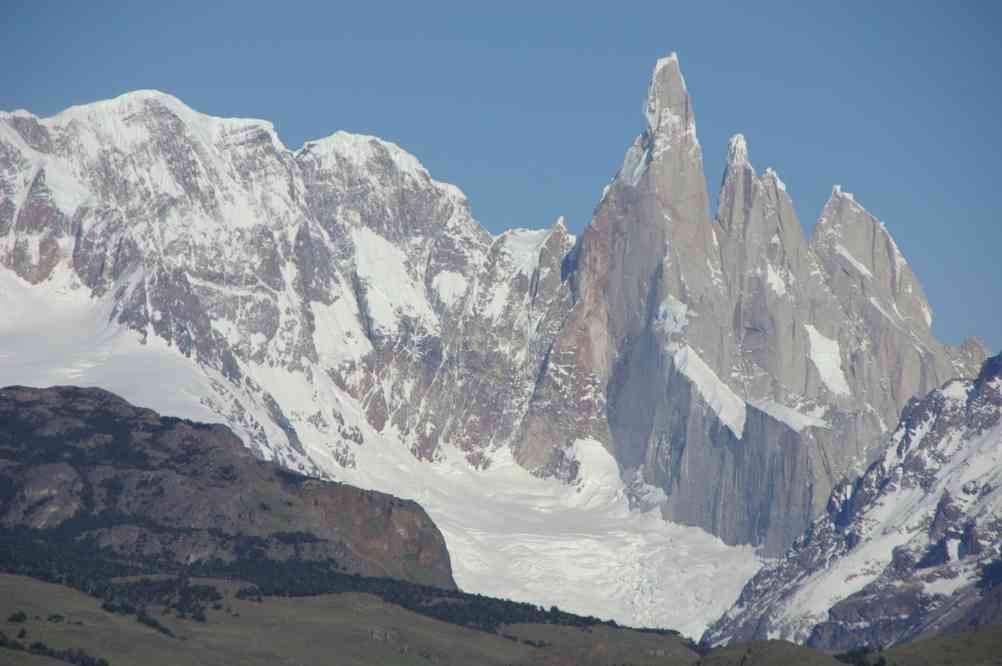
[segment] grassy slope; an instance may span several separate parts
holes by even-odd
[[[845,666],[827,654],[783,641],[754,641],[754,642],[719,648],[706,655],[697,663],[701,666]]]
[[[338,666],[384,664],[388,666],[437,663],[443,665],[541,664],[558,665],[611,663],[605,656],[632,663],[671,666],[695,663],[697,657],[676,638],[607,627],[586,630],[567,627],[528,625],[507,628],[505,632],[523,639],[542,640],[551,645],[538,649],[522,642],[433,620],[381,601],[369,595],[337,594],[295,598],[266,598],[262,603],[233,598],[239,585],[223,581],[213,581],[226,597],[222,611],[211,611],[205,624],[152,614],[179,636],[172,639],[138,623],[135,618],[102,612],[98,601],[74,590],[18,576],[0,575],[0,630],[12,638],[23,625],[29,631],[25,643],[40,640],[55,648],[81,648],[93,656],[106,658],[114,666],[141,664],[145,666],[225,665],[268,666],[325,663],[335,658]],[[0,664],[35,664],[56,663],[0,648]],[[21,625],[6,623],[9,614],[21,609],[32,619]],[[63,623],[51,623],[45,619],[54,612],[67,616]]]
[[[906,644],[889,649],[884,653],[890,666],[944,666],[948,665],[965,666],[1002,666],[1002,625],[996,625],[962,633],[939,636]]]
[[[340,666],[371,665],[467,665],[578,666],[621,664],[672,666],[839,666],[830,655],[780,641],[761,641],[718,649],[700,658],[675,637],[600,625],[585,628],[534,624],[506,625],[495,635],[437,621],[364,594],[345,593],[292,598],[270,597],[259,603],[234,598],[240,583],[210,580],[225,596],[222,610],[209,610],[207,624],[160,615],[154,608],[151,613],[178,636],[172,639],[138,623],[134,617],[102,612],[98,600],[69,588],[19,576],[0,574],[0,630],[12,639],[22,626],[27,629],[26,644],[39,640],[54,648],[81,648],[94,657],[107,658],[113,666],[220,666],[239,663],[248,666],[288,666],[318,663],[336,663]],[[889,666],[1002,666],[1002,625],[971,632],[937,637],[889,649],[883,653]],[[58,666],[61,662],[0,648],[0,665]],[[30,617],[24,624],[7,623],[7,617],[21,609]],[[46,620],[54,612],[66,617],[57,624]]]

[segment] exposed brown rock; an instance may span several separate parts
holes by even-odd
[[[8,489],[0,499],[0,524],[53,529],[72,517],[124,515],[115,525],[92,530],[99,543],[126,555],[166,558],[185,563],[214,558],[231,561],[241,549],[259,548],[272,558],[335,559],[346,572],[389,577],[454,589],[448,552],[438,529],[419,505],[381,493],[292,474],[274,463],[257,460],[228,428],[166,417],[132,405],[104,390],[66,387],[43,389],[8,387],[0,391],[0,486]]]

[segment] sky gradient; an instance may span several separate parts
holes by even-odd
[[[729,136],[742,131],[757,171],[772,165],[787,185],[808,234],[836,182],[887,225],[924,286],[935,314],[934,332],[949,343],[977,334],[996,352],[1002,347],[1002,222],[999,218],[998,178],[1002,165],[1002,45],[993,30],[1002,22],[1002,4],[993,2],[927,3],[761,3],[498,3],[480,10],[477,3],[257,4],[248,2],[76,3],[16,2],[6,11],[7,29],[0,43],[0,110],[24,108],[41,115],[141,88],[164,89],[200,112],[270,119],[290,149],[340,129],[378,135],[414,153],[437,179],[455,183],[469,195],[475,217],[491,231],[548,225],[561,214],[578,233],[587,224],[604,185],[614,176],[633,137],[643,128],[642,103],[655,58],[677,50],[693,101],[711,197],[719,186]]]

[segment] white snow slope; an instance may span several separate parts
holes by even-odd
[[[665,522],[657,512],[631,512],[616,462],[598,441],[578,440],[573,451],[581,466],[577,485],[534,477],[514,461],[506,448],[495,450],[487,470],[474,469],[460,452],[446,445],[435,462],[420,462],[392,431],[375,432],[354,400],[324,377],[262,366],[244,368],[284,405],[300,405],[305,413],[319,400],[338,405],[349,426],[357,426],[366,442],[352,451],[353,463],[342,468],[322,433],[297,420],[295,426],[310,455],[338,480],[416,500],[424,506],[445,536],[457,581],[462,589],[595,615],[629,625],[670,627],[695,638],[735,601],[743,585],[763,564],[751,546],[731,547],[700,529]],[[150,344],[141,344],[134,332],[107,322],[111,303],[90,298],[66,271],[35,287],[0,269],[0,384],[98,386],[166,414],[208,421],[220,421],[205,400],[226,401],[208,371],[152,335]]]

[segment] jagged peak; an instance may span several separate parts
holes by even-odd
[[[679,66],[679,62],[677,52],[672,51],[669,55],[658,59],[655,64],[654,73],[656,75],[663,69],[666,67],[674,67],[677,69]],[[684,86],[684,79],[683,84]]]
[[[550,237],[559,240],[557,242],[573,244],[576,240],[576,235],[571,233],[568,228],[565,217],[560,215],[550,228]]]
[[[812,245],[820,254],[829,256],[839,265],[852,271],[874,285],[878,277],[883,275],[880,289],[884,291],[883,298],[895,303],[898,308],[909,302],[912,310],[904,314],[918,324],[923,324],[927,329],[932,326],[933,312],[920,285],[912,272],[907,260],[885,223],[864,208],[852,193],[844,191],[840,185],[834,185],[830,198],[824,208],[812,235]]]
[[[844,191],[839,183],[833,186],[830,198],[833,199],[844,199],[855,202],[855,197],[853,193]]]
[[[960,350],[986,359],[991,356],[991,351],[987,344],[979,336],[967,336],[962,342],[960,346]]]
[[[650,133],[655,134],[662,130],[674,131],[679,127],[685,129],[694,126],[685,81],[680,68],[677,54],[673,53],[657,61],[652,75],[645,104],[645,115]]]
[[[844,191],[840,184],[835,184],[819,218],[813,234],[815,238],[832,234],[831,223],[837,219],[842,219],[838,212],[844,204],[848,204],[852,211],[856,213],[863,213],[863,218],[871,218],[874,223],[881,224],[875,219],[857,202],[853,193]]]
[[[728,155],[727,159],[728,165],[744,165],[751,166],[749,160],[747,143],[743,134],[737,133],[732,136],[728,143]]]
[[[764,172],[764,176],[772,180],[775,184],[778,189],[786,192],[787,189],[785,183],[781,179],[776,171],[771,167],[767,167]]]

